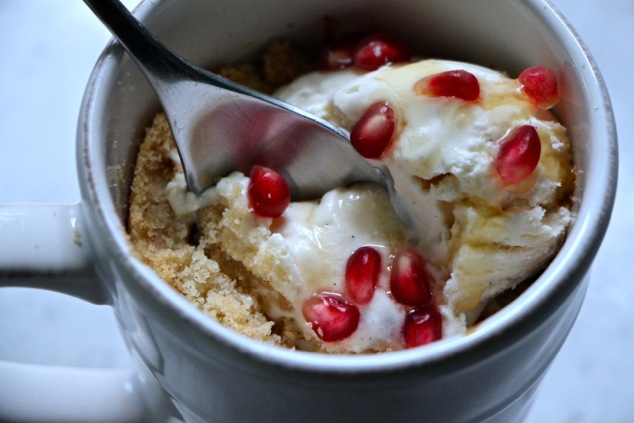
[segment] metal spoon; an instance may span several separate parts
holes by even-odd
[[[284,102],[255,91],[188,63],[165,47],[117,0],[84,0],[98,18],[105,24],[134,60],[154,89],[167,116],[180,155],[189,189],[197,195],[235,169],[248,174],[252,165],[259,164],[273,168],[286,177],[293,200],[314,199],[332,189],[356,182],[369,181],[387,188],[397,211],[406,224],[411,223],[408,213],[395,193],[389,172],[379,164],[370,164],[351,147],[347,132]]]

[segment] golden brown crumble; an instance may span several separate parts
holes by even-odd
[[[251,338],[278,345],[292,347],[302,340],[301,332],[296,328],[292,320],[273,322],[266,317],[262,304],[267,304],[272,298],[277,307],[288,307],[279,293],[266,288],[267,284],[247,270],[243,264],[230,258],[220,246],[221,238],[229,236],[218,224],[222,218],[224,210],[218,207],[207,206],[198,211],[194,220],[191,216],[177,217],[169,204],[165,188],[177,170],[170,156],[175,144],[165,114],[159,113],[154,119],[140,148],[135,169],[130,199],[129,222],[129,234],[131,241],[142,260],[156,271],[158,275],[206,314],[230,328]],[[237,82],[268,93],[300,75],[313,69],[311,61],[286,41],[274,41],[265,48],[258,66],[251,64],[239,64],[218,69],[218,73]],[[267,302],[262,301],[263,295],[267,295]]]

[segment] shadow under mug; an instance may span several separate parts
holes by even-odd
[[[326,16],[347,29],[383,30],[396,35],[426,55],[469,61],[507,71],[511,76],[535,64],[550,66],[561,76],[562,100],[554,111],[568,129],[579,174],[574,200],[576,219],[559,254],[526,292],[468,336],[443,340],[422,348],[376,355],[344,356],[291,351],[249,340],[203,315],[136,258],[126,237],[128,197],[136,153],[150,119],[160,108],[148,84],[117,43],[111,42],[100,57],[87,86],[78,124],[78,166],[82,200],[77,206],[0,206],[1,285],[34,286],[75,295],[93,302],[111,304],[136,367],[129,374],[80,371],[26,370],[0,361],[0,374],[17,379],[34,376],[33,385],[23,392],[0,393],[0,404],[7,405],[4,418],[39,418],[25,408],[36,391],[57,405],[40,414],[41,420],[114,421],[267,422],[381,421],[428,422],[522,421],[541,378],[567,336],[579,310],[587,285],[587,274],[607,228],[616,189],[617,161],[616,133],[608,95],[595,64],[576,34],[547,0],[468,0],[409,0],[377,1],[334,0],[252,1],[147,0],[135,13],[172,50],[201,67],[247,60],[268,39],[284,37],[310,48],[320,44]],[[70,391],[60,382],[72,376],[75,383]]]

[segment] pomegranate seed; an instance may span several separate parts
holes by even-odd
[[[433,307],[419,307],[411,310],[406,314],[403,332],[406,345],[409,348],[425,345],[435,341],[442,337],[442,319],[440,313]]]
[[[290,202],[290,191],[284,177],[272,169],[257,165],[252,168],[250,176],[250,180],[248,188],[248,197],[250,204],[257,216],[275,218],[280,216],[286,209]]]
[[[355,42],[341,41],[324,46],[320,51],[318,60],[320,69],[325,70],[340,70],[349,67],[354,63]]]
[[[381,265],[381,255],[377,250],[371,247],[365,246],[356,250],[348,259],[345,272],[346,290],[347,297],[357,304],[362,305],[369,303],[373,296],[378,282]]]
[[[304,317],[318,337],[326,342],[338,341],[347,338],[356,331],[360,318],[360,314],[358,308],[345,300],[339,294],[326,292],[322,292],[314,295],[306,300],[303,306],[303,313]]]
[[[507,183],[514,184],[522,181],[528,177],[535,169],[539,162],[541,151],[541,145],[538,133],[534,127],[530,125],[523,125],[512,131],[509,135],[502,139],[500,149],[495,160],[495,168],[500,177]]]
[[[433,97],[452,97],[461,99],[467,101],[473,101],[477,100],[480,94],[480,87],[477,78],[469,72],[464,70],[452,70],[427,76],[417,81],[414,87],[415,94]]]
[[[379,158],[387,148],[393,135],[395,127],[395,118],[393,109],[386,103],[376,103],[368,108],[356,124],[352,128],[350,134],[350,140],[352,145],[360,155],[366,158]]]
[[[411,51],[408,47],[395,38],[387,34],[381,33],[375,33],[364,38],[358,43],[354,55],[354,65],[364,70],[370,71],[378,69],[381,66],[390,63],[396,63],[410,60],[411,56]]]
[[[528,97],[532,99],[535,104],[538,108],[546,110],[554,106],[559,100],[559,94],[557,76],[553,70],[544,66],[537,66],[526,69],[519,75],[518,79],[521,85],[521,89]]]
[[[393,297],[399,302],[406,305],[417,306],[427,305],[431,300],[431,296],[428,278],[421,256],[412,248],[406,248],[401,250],[396,254],[392,271],[390,277],[390,289]]]

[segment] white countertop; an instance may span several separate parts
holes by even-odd
[[[612,223],[592,271],[591,284],[579,317],[566,343],[551,368],[538,392],[528,423],[634,422],[634,306],[628,302],[634,297],[634,284],[630,283],[634,270],[629,243],[634,237],[633,201],[634,173],[634,122],[629,105],[634,97],[634,47],[634,3],[630,0],[553,0],[577,30],[593,54],[607,83],[615,112],[620,142],[620,164],[619,187]],[[75,134],[78,110],[88,76],[109,35],[81,0],[1,0],[0,5],[0,176],[0,203],[48,202],[73,204],[79,201],[75,164]],[[41,291],[8,288],[0,290],[0,359],[40,364],[72,365],[86,367],[125,367],[129,361],[110,308],[90,305],[68,297]],[[126,0],[125,4],[131,8],[137,1]]]

